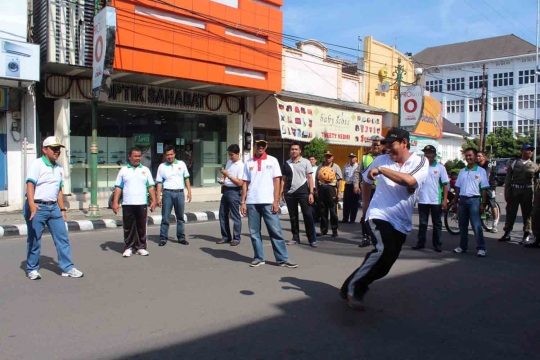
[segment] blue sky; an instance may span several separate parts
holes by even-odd
[[[536,0],[411,0],[407,1],[391,0],[377,0],[373,1],[359,0],[286,0],[282,9],[284,14],[284,34],[313,39],[358,49],[358,35],[362,38],[371,35],[377,40],[390,45],[396,45],[399,51],[417,53],[427,47],[466,41],[508,34],[512,33],[535,44],[536,39]],[[348,54],[357,55],[355,51],[348,49],[338,49]],[[329,53],[333,56],[347,57],[343,54]],[[294,41],[283,39],[286,44],[291,45]]]

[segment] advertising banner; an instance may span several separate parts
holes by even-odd
[[[39,81],[40,73],[40,60],[39,45],[10,40],[0,39],[0,78],[11,79],[21,81]]]
[[[425,95],[424,100],[424,104],[423,108],[422,115],[413,133],[418,135],[440,139],[442,139],[443,128],[442,105],[440,102],[433,98]]]
[[[423,156],[422,148],[423,149],[428,145],[434,146],[437,150],[438,153],[440,153],[439,144],[437,140],[432,138],[419,136],[415,135],[410,135],[411,152],[415,153]]]
[[[110,76],[112,75],[116,40],[116,9],[112,7],[107,6],[100,11],[94,18],[93,64],[92,90],[94,94],[94,98],[101,98],[106,100],[109,93],[110,81]],[[102,91],[106,96],[100,96]]]
[[[424,95],[423,97],[423,90],[421,86],[402,86],[400,89],[400,96],[401,100],[400,104],[401,108],[401,116],[400,123],[402,127],[412,126],[416,126],[420,118],[422,113]]]
[[[359,146],[369,146],[371,142],[369,138],[374,135],[381,135],[382,129],[382,116],[359,112],[342,110],[315,105],[310,105],[294,102],[286,102],[276,98],[277,103],[280,129],[282,138],[296,141],[309,142],[313,139],[319,137],[326,139],[329,144],[336,145]]]

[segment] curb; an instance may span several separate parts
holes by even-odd
[[[117,228],[122,226],[122,221],[113,219],[96,219],[94,220],[74,220],[66,222],[66,227],[69,232],[89,231],[110,228]],[[219,219],[219,211],[205,211],[203,212],[184,213],[184,219],[186,223],[210,221],[214,221]],[[27,235],[27,224],[15,224],[13,225],[0,225],[0,237],[21,236]],[[147,219],[147,225],[159,225],[162,219],[162,215],[149,215]],[[171,223],[176,222],[176,216],[172,213],[170,220]],[[48,228],[46,227],[43,233],[49,233]]]

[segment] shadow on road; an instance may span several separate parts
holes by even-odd
[[[121,254],[124,252],[125,248],[125,242],[120,242],[108,241],[101,244],[100,243],[100,247],[103,251],[107,251],[111,250]]]
[[[62,275],[62,271],[59,267],[57,262],[52,258],[48,256],[40,256],[40,270],[45,269],[50,271],[58,275]],[[26,275],[27,269],[27,262],[25,259],[23,262],[22,260],[20,267],[24,272]]]
[[[210,242],[214,242],[214,243],[222,239],[220,238],[222,237],[216,237],[200,234],[195,234],[193,235],[189,235],[190,237],[190,239],[199,239]]]
[[[248,264],[252,261],[252,258],[245,256],[234,251],[222,249],[215,249],[203,247],[201,251],[212,256],[217,259],[224,259],[232,261],[245,263]]]

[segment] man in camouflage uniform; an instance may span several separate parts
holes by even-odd
[[[528,144],[523,144],[521,151],[521,159],[509,161],[505,182],[504,196],[507,203],[507,214],[503,237],[498,241],[508,241],[512,238],[510,235],[516,219],[518,208],[521,206],[524,228],[523,227],[524,234],[521,243],[526,243],[529,239],[531,228],[531,220],[534,174],[538,171],[538,167],[531,159],[534,151],[534,147]]]

